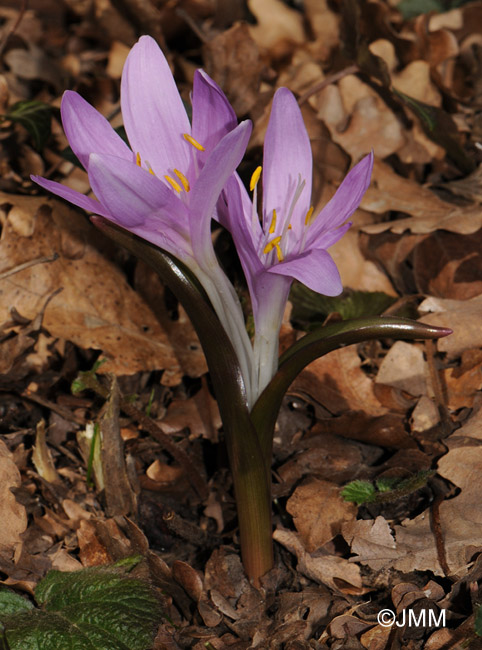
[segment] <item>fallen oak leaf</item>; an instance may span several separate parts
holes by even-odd
[[[405,218],[361,226],[361,230],[370,234],[375,234],[388,230],[400,234],[408,230],[415,234],[425,234],[441,229],[462,234],[471,234],[477,231],[482,225],[482,213],[479,206],[472,206],[460,207],[446,202],[437,197],[433,192],[412,180],[399,176],[385,163],[375,159],[372,177],[372,182],[361,202],[361,208],[379,214],[390,212],[401,212],[412,216]]]
[[[0,193],[0,205],[6,221],[2,235],[0,272],[24,265],[28,261],[59,254],[53,262],[20,269],[14,276],[5,277],[2,281],[2,301],[0,305],[0,319],[7,320],[9,307],[13,304],[24,318],[33,319],[39,313],[47,295],[61,287],[63,291],[50,302],[44,313],[43,326],[52,336],[71,341],[80,347],[102,350],[107,359],[101,371],[122,375],[148,370],[164,369],[162,380],[165,385],[177,385],[184,373],[180,366],[167,336],[152,313],[142,300],[129,286],[124,276],[118,268],[98,252],[94,244],[100,236],[78,213],[59,201],[50,198],[16,197]]]

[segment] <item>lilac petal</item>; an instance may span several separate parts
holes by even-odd
[[[41,177],[32,175],[30,179],[42,187],[47,190],[77,206],[89,212],[101,215],[109,219],[112,219],[112,215],[98,201],[57,182],[48,180]]]
[[[147,218],[144,224],[125,229],[145,240],[150,242],[180,259],[186,262],[192,257],[192,253],[189,243],[181,236],[177,233],[171,230],[161,228],[156,216],[152,216]],[[103,220],[98,217],[94,216],[91,219],[92,223],[101,230],[105,230],[103,224]]]
[[[335,194],[309,226],[309,231],[307,239],[307,248],[311,244],[317,242],[317,239],[324,230],[336,228],[347,220],[358,207],[366,191],[370,184],[371,175],[373,166],[373,153],[370,153],[352,168],[338,188]]]
[[[258,241],[262,234],[258,220],[254,231],[250,216],[251,206],[248,196],[248,205],[246,205],[247,193],[242,182],[237,174],[233,174],[229,179],[226,185],[225,192],[228,204],[229,223],[227,226],[232,235],[241,264],[252,296],[255,296],[254,283],[255,276],[264,271],[264,266],[257,253]]]
[[[209,224],[214,214],[215,207],[222,190],[240,162],[245,152],[252,129],[251,121],[244,121],[222,139],[206,162],[191,192],[190,200],[191,214],[190,219],[191,237],[194,253],[200,259],[205,259],[205,255],[212,249],[211,236]]]
[[[107,119],[103,116],[77,93],[73,91],[66,91],[62,97],[61,112],[63,127],[69,143],[73,151],[83,166],[87,170],[89,153],[95,152],[108,154],[129,160],[133,160],[133,153],[122,139],[114,130]]]
[[[194,75],[192,99],[193,110],[192,127],[192,135],[203,146],[208,154],[226,134],[237,126],[237,119],[234,111],[220,87],[202,70],[196,70]]]
[[[342,286],[340,276],[335,263],[327,251],[320,249],[312,249],[288,260],[275,265],[267,269],[268,272],[287,276],[298,280],[313,290],[321,294],[328,296],[335,296],[340,294],[342,290]]]
[[[271,219],[273,208],[277,212],[279,223],[278,228],[282,229],[289,210],[292,198],[299,182],[299,177],[306,182],[300,197],[297,202],[293,215],[294,222],[303,220],[310,205],[312,184],[312,154],[309,138],[303,120],[301,112],[294,96],[287,88],[280,88],[275,93],[265,139],[263,163],[263,210],[265,219]]]
[[[187,217],[186,208],[172,190],[156,177],[134,164],[115,157],[101,154],[91,154],[89,161],[89,178],[92,189],[101,202],[110,212],[119,224],[129,229],[144,224],[147,216],[154,212],[164,216],[170,224],[182,226]]]
[[[342,238],[352,225],[352,222],[348,222],[344,224],[344,225],[332,230],[327,230],[326,232],[322,232],[317,238],[312,247],[318,249],[328,249]]]
[[[129,53],[123,71],[121,85],[121,105],[125,128],[134,153],[139,153],[142,161],[147,161],[160,178],[176,167],[186,175],[191,157],[190,146],[183,137],[184,133],[191,134],[191,128],[185,109],[166,59],[154,39],[148,36],[142,36]]]

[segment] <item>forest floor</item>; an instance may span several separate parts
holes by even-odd
[[[4,584],[31,599],[40,580],[52,569],[67,571],[107,564],[141,553],[151,583],[161,593],[163,612],[153,649],[285,649],[443,650],[482,647],[481,581],[482,577],[482,172],[482,4],[425,0],[307,0],[296,2],[277,0],[29,0],[1,0],[0,5],[0,223],[0,575]],[[166,55],[187,106],[195,69],[202,67],[223,88],[240,119],[252,119],[253,133],[240,173],[245,181],[260,163],[273,92],[284,85],[298,98],[313,149],[315,208],[326,204],[351,166],[372,150],[376,158],[371,183],[348,233],[331,250],[346,289],[340,298],[328,300],[294,285],[281,334],[282,347],[328,319],[379,314],[407,316],[453,329],[453,334],[436,342],[379,341],[341,348],[310,364],[286,394],[276,429],[273,457],[273,511],[275,566],[256,590],[245,577],[239,553],[235,504],[220,418],[201,348],[187,315],[150,269],[103,237],[81,211],[42,192],[29,175],[45,176],[88,194],[88,176],[69,156],[59,110],[63,90],[75,89],[117,127],[122,124],[119,101],[120,76],[128,51],[142,34],[154,36]],[[98,423],[123,443],[111,448],[109,471],[91,476],[89,433]],[[245,305],[250,300],[228,233],[213,231],[216,248]],[[72,391],[72,382],[95,367],[98,390]],[[354,489],[368,491],[365,503],[344,500],[340,490],[357,479]],[[379,617],[382,609],[394,612],[398,625]]]

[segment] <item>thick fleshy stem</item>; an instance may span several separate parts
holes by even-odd
[[[207,360],[222,419],[226,443],[231,464],[238,514],[241,554],[246,573],[255,586],[259,586],[261,577],[273,567],[270,481],[256,431],[249,415],[245,385],[237,356],[229,339],[212,308],[190,278],[190,272],[171,256],[149,243],[99,217],[93,217],[92,221],[106,234],[154,268],[184,307],[196,330]]]

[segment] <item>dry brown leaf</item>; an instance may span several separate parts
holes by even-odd
[[[249,9],[256,18],[257,24],[250,27],[251,36],[261,49],[270,51],[271,56],[279,56],[290,51],[296,43],[303,43],[306,37],[303,22],[303,17],[301,13],[295,11],[279,0],[248,0]]]
[[[447,407],[452,411],[456,411],[462,408],[472,408],[475,399],[478,393],[482,388],[482,365],[479,364],[474,367],[461,374],[457,371],[460,369],[447,368],[442,371],[442,375],[447,394]]]
[[[330,248],[330,253],[335,262],[340,273],[342,284],[345,288],[349,288],[361,291],[380,291],[393,296],[397,295],[393,286],[386,274],[382,272],[378,266],[373,262],[365,258],[360,251],[359,240],[359,231],[358,227],[352,227],[339,241]],[[357,215],[355,214],[354,219],[357,223]]]
[[[125,62],[130,49],[127,45],[118,40],[114,40],[111,45],[109,53],[108,63],[106,69],[106,75],[115,79],[120,79]]]
[[[339,487],[332,483],[315,478],[311,478],[298,486],[287,502],[287,510],[293,517],[295,526],[307,551],[312,552],[319,548],[339,534],[343,525],[347,522],[351,522],[356,516],[357,508],[354,504],[346,501],[341,497]]]
[[[123,374],[132,374],[144,370],[165,369],[162,380],[167,385],[178,384],[183,374],[168,339],[150,310],[128,285],[124,276],[116,267],[98,252],[93,244],[95,233],[79,215],[64,204],[52,199],[17,197],[1,194],[0,201],[6,211],[3,216],[6,221],[0,245],[2,271],[13,268],[21,263],[57,253],[60,257],[54,262],[35,265],[2,280],[2,301],[0,305],[0,320],[8,320],[11,305],[23,316],[31,319],[35,317],[55,290],[62,288],[61,292],[52,299],[45,312],[43,324],[52,336],[69,340],[84,348],[101,349],[108,360],[100,370]]]
[[[439,326],[452,328],[453,332],[451,335],[438,340],[437,347],[440,352],[445,352],[450,360],[460,356],[465,350],[482,347],[482,329],[480,325],[482,321],[482,296],[478,296],[468,300],[454,300],[430,297],[423,301],[419,308],[421,313],[427,314],[420,319],[424,322]]]
[[[93,522],[86,519],[81,519],[77,532],[77,539],[79,546],[79,556],[83,566],[98,566],[102,564],[110,564],[113,560],[106,548],[98,538],[96,528]]]
[[[310,437],[303,440],[297,447],[302,447],[301,451],[278,468],[277,472],[283,481],[283,488],[296,484],[303,477],[311,475],[338,485],[342,485],[348,481],[364,475],[370,471],[369,467],[380,457],[382,451],[373,446],[364,445],[349,439],[332,434],[331,429],[335,420],[329,419],[324,422],[319,422],[312,428]],[[360,414],[350,414],[352,422],[362,422],[362,428],[366,430],[375,429],[376,425],[363,419]],[[342,425],[343,432],[351,435],[355,425],[345,421]],[[398,441],[398,436],[392,436],[392,440]]]
[[[175,399],[169,406],[166,416],[158,423],[163,432],[170,435],[178,433],[184,429],[189,427],[191,439],[202,437],[210,440],[215,443],[218,438],[218,430],[221,426],[221,421],[218,408],[217,403],[210,394],[206,385],[204,389],[195,394],[194,396],[186,400]]]
[[[392,82],[394,87],[403,93],[416,100],[438,107],[441,105],[441,95],[431,80],[429,63],[422,60],[410,62],[403,70],[396,74],[392,74]]]
[[[388,410],[383,407],[375,396],[372,380],[362,371],[360,358],[354,346],[348,346],[334,351],[314,361],[302,371],[293,384],[292,390],[305,393],[321,404],[332,413],[340,413],[348,411],[361,411],[373,416],[381,415]]]
[[[203,45],[203,52],[206,72],[218,83],[226,94],[237,115],[245,115],[259,99],[259,91],[261,67],[259,56],[258,46],[251,36],[250,29],[246,23],[236,23],[229,29],[220,33]]]
[[[422,396],[417,403],[417,404],[411,415],[411,430],[415,432],[422,432],[428,430],[437,425],[440,421],[440,414],[434,401],[426,396]]]
[[[466,446],[453,448],[439,460],[438,472],[461,489],[460,494],[440,505],[440,517],[445,550],[448,566],[454,575],[463,576],[467,571],[472,556],[482,548],[482,515],[480,507],[480,474],[482,470],[482,446]],[[413,520],[394,527],[399,558],[391,565],[396,569],[405,572],[416,570],[432,571],[437,575],[443,575],[438,559],[428,512],[424,512]]]
[[[17,548],[22,546],[21,534],[27,529],[27,515],[25,507],[18,502],[10,489],[17,488],[21,485],[21,480],[20,473],[12,458],[12,455],[3,441],[0,439],[0,520],[2,524],[0,528],[0,547],[3,552],[9,552],[13,555]]]
[[[310,43],[310,51],[312,51],[316,60],[326,61],[334,48],[338,45],[340,37],[340,17],[330,8],[328,0],[304,0],[303,4],[306,18],[312,32],[316,39],[314,43]]]
[[[297,570],[307,577],[320,584],[325,584],[336,592],[352,594],[361,594],[365,592],[363,586],[359,567],[345,559],[332,555],[321,555],[311,554],[306,551],[298,534],[278,527],[273,534],[273,539],[281,544],[297,557],[298,563]]]
[[[384,517],[379,516],[374,520],[355,520],[343,524],[342,531],[343,536],[351,548],[352,553],[356,553],[358,556],[352,559],[377,571],[385,568],[387,564],[397,559],[399,555],[389,524]]]
[[[428,386],[427,382],[428,374],[428,368],[424,358],[422,347],[403,341],[396,341],[392,346],[383,360],[377,373],[376,382],[394,387],[403,390],[411,395],[416,396],[427,395],[428,391]]]
[[[482,224],[482,212],[479,207],[474,206],[462,207],[453,205],[439,199],[433,192],[413,181],[402,177],[397,174],[385,163],[375,160],[371,184],[364,196],[361,203],[361,207],[366,210],[381,214],[392,211],[406,213],[412,217],[363,226],[362,231],[373,234],[383,232],[387,230],[400,234],[407,230],[413,233],[423,234],[432,232],[438,229],[442,229],[462,234],[471,234],[479,230]]]
[[[401,123],[381,99],[368,92],[356,101],[351,112],[350,105],[358,95],[358,84],[352,96],[346,89],[342,95],[343,102],[347,111],[351,115],[348,127],[340,132],[339,116],[335,123],[326,123],[333,140],[349,153],[354,162],[358,161],[361,157],[373,150],[377,157],[384,158],[394,153],[406,143]],[[326,108],[322,114],[326,117]],[[346,81],[350,76],[341,81]]]

